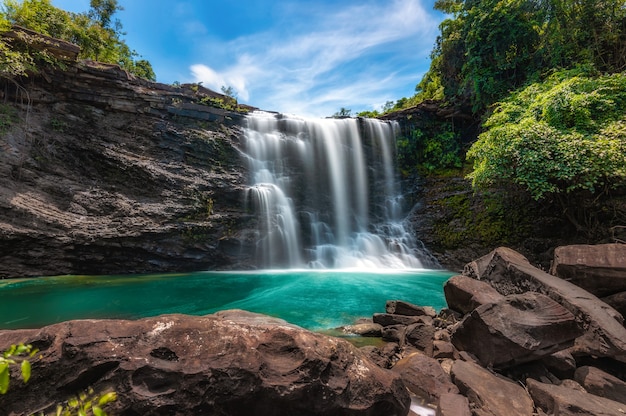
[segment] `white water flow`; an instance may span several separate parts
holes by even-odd
[[[255,112],[246,117],[244,132],[244,151],[248,159],[251,177],[246,199],[258,216],[257,259],[260,267],[273,268],[421,268],[416,241],[406,229],[403,223],[404,210],[394,163],[396,126],[392,123],[369,119],[309,119],[259,112]]]

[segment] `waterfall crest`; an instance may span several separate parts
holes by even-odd
[[[308,119],[255,111],[246,117],[243,141],[244,153],[248,160],[251,176],[245,203],[258,214],[257,261],[261,268],[423,268],[417,256],[417,243],[403,224],[404,209],[395,166],[395,124],[371,119]]]

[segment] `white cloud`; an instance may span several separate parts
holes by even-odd
[[[237,91],[240,100],[265,109],[312,116],[330,115],[342,107],[364,109],[412,94],[412,90],[398,93],[399,88],[416,84],[428,64],[427,57],[433,45],[438,21],[425,10],[420,0],[396,0],[392,2],[372,2],[346,8],[337,5],[330,15],[327,10],[316,9],[314,4],[308,4],[306,9],[285,7],[289,12],[304,15],[306,20],[291,15],[281,20],[294,22],[288,28],[276,27],[276,32],[270,31],[236,39],[224,44],[213,42],[205,46],[205,54],[224,63],[197,63],[190,67],[193,80],[218,91],[222,85],[231,86]]]

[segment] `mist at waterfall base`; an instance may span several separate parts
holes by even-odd
[[[255,113],[247,117],[242,140],[242,154],[249,164],[250,182],[244,199],[249,211],[256,219],[256,228],[249,239],[255,242],[255,255],[259,270],[242,272],[203,272],[180,274],[120,276],[68,276],[0,281],[0,328],[32,328],[72,319],[97,318],[117,318],[132,319],[169,313],[203,315],[226,309],[243,309],[281,318],[308,329],[321,330],[353,323],[357,319],[384,311],[386,300],[398,299],[439,309],[445,306],[442,285],[453,273],[436,270],[436,264],[412,234],[404,220],[407,210],[394,164],[396,126],[392,123],[364,119],[312,120],[266,113]]]

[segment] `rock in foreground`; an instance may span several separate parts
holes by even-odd
[[[32,379],[26,384],[14,383],[0,403],[0,414],[29,413],[54,408],[54,404],[90,386],[97,392],[114,390],[119,394],[111,413],[122,415],[348,415],[407,415],[410,400],[403,384],[392,372],[379,368],[348,342],[307,331],[276,319],[241,311],[229,311],[201,317],[180,315],[167,315],[134,321],[118,320],[88,320],[64,322],[37,330],[0,331],[0,351],[13,343],[30,343],[41,350],[41,359],[34,362]]]

